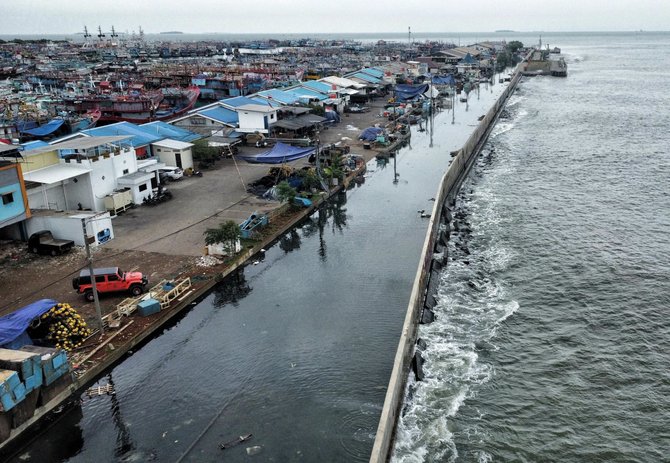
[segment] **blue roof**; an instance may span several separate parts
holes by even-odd
[[[219,122],[230,125],[234,125],[238,123],[239,120],[237,112],[221,106],[217,106],[203,111],[200,111],[197,113]],[[253,100],[249,100],[254,104]]]
[[[131,137],[128,141],[133,148],[149,145],[150,144],[163,139],[166,137],[159,134],[151,133],[141,128],[140,126],[125,121],[109,125],[85,130],[81,132],[81,133],[91,136],[106,136],[127,135]]]
[[[181,127],[176,126],[160,121],[156,121],[154,122],[146,123],[139,126],[139,128],[147,133],[151,134],[153,133],[161,136],[161,137],[184,142],[191,142],[203,137],[196,133],[194,133]]]
[[[329,94],[336,91],[332,89],[332,85],[324,82],[314,81],[308,81],[301,84],[302,87],[305,87],[318,92],[326,94]]]
[[[44,146],[48,146],[50,144],[49,143],[39,140],[35,140],[37,141],[32,141],[24,143],[21,144],[21,145],[25,151],[36,149]]]
[[[294,95],[287,93],[284,91],[276,89],[270,89],[259,92],[258,95],[265,97],[269,97],[278,102],[289,105],[299,102],[299,98]]]
[[[280,108],[286,104],[283,104],[273,97],[270,99],[264,98],[260,96],[251,96],[250,99],[254,100],[256,104],[267,105],[272,108],[276,109]]]
[[[363,72],[374,77],[381,79],[384,77],[384,72],[381,70],[377,68],[366,68],[361,70],[361,72]]]
[[[237,97],[219,100],[219,102],[227,106],[232,107],[237,107],[249,104],[258,104],[257,102],[247,97],[241,96]]]
[[[307,97],[316,99],[320,101],[324,100],[328,98],[328,96],[313,90],[307,88],[301,87],[295,87],[284,91],[287,93],[294,95],[303,100]]]
[[[354,77],[362,80],[368,82],[376,84],[381,83],[381,79],[379,79],[368,74],[361,72],[357,72],[353,74],[348,77]]]

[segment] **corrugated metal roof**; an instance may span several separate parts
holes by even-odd
[[[129,135],[109,135],[105,136],[89,136],[77,138],[53,144],[50,148],[52,150],[86,149],[92,148],[108,144],[115,144],[121,141],[125,141],[131,138]]]
[[[156,121],[154,122],[146,123],[139,126],[141,129],[150,133],[155,133],[161,135],[162,137],[185,142],[191,142],[202,138],[202,135],[195,133],[183,128],[160,121]]]
[[[366,74],[362,72],[358,72],[346,77],[352,77],[357,78],[364,81],[376,84],[381,83],[381,80],[368,74]]]
[[[305,87],[310,89],[321,93],[328,94],[337,91],[335,88],[335,91],[332,87],[333,84],[328,84],[324,82],[316,81],[308,81],[301,84],[302,87]]]
[[[227,99],[219,100],[219,103],[229,107],[238,107],[244,105],[251,104],[255,104],[257,103],[247,97],[242,96],[238,97],[230,98]]]
[[[374,77],[381,79],[384,77],[384,72],[381,70],[377,68],[366,68],[361,70],[361,72],[365,73]]]
[[[81,175],[92,171],[92,169],[79,166],[75,166],[63,164],[57,164],[44,168],[28,172],[23,174],[24,180],[44,184],[51,184]]]
[[[272,98],[272,99],[284,104],[290,105],[300,101],[296,96],[277,89],[268,89],[257,94],[267,98],[268,97]]]
[[[239,122],[238,114],[234,111],[224,107],[218,106],[219,107],[214,107],[198,113],[211,119],[225,124],[234,125]]]
[[[115,124],[84,130],[81,133],[91,136],[103,136],[124,135],[129,137],[129,142],[134,148],[146,146],[165,137],[158,134],[152,134],[138,126],[129,122],[120,122]]]
[[[194,145],[191,143],[183,142],[175,140],[168,139],[164,139],[164,140],[154,143],[155,146],[163,147],[173,149],[180,149],[178,150],[186,149]]]

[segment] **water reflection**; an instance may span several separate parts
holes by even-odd
[[[83,433],[80,425],[83,415],[81,405],[77,403],[59,414],[52,415],[52,420],[57,420],[45,426],[51,426],[47,433],[35,436],[34,441],[15,455],[7,455],[0,451],[0,461],[5,461],[9,463],[24,463],[28,462],[51,463],[58,463],[68,460],[80,453],[84,445]]]
[[[327,247],[324,236],[324,233],[328,225],[333,233],[337,232],[342,233],[347,226],[347,210],[344,206],[346,205],[347,199],[346,191],[341,191],[335,195],[322,207],[317,210],[317,212],[308,218],[302,227],[303,235],[307,238],[318,233],[319,241],[318,255],[323,262],[327,259]]]
[[[217,307],[222,307],[228,304],[230,304],[237,307],[239,301],[248,295],[252,290],[245,278],[244,270],[241,270],[229,276],[214,288],[213,292],[214,296],[214,305]]]

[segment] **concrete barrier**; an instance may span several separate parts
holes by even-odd
[[[398,417],[403,401],[406,383],[414,353],[418,323],[424,304],[429,277],[431,273],[431,266],[439,230],[446,204],[450,204],[455,198],[463,181],[469,172],[495,124],[500,113],[522,77],[518,66],[510,84],[488,112],[460,150],[458,150],[442,179],[439,187],[425,239],[405,318],[383,407],[370,459],[370,463],[385,463],[390,456]]]

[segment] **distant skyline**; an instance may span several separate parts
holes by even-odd
[[[505,2],[498,0],[472,0],[460,2],[447,2],[443,0],[423,0],[419,2],[340,0],[336,2],[315,2],[311,0],[255,0],[243,3],[220,0],[201,0],[192,3],[181,0],[116,0],[103,2],[91,0],[85,2],[69,0],[22,0],[15,2],[3,2],[3,24],[0,35],[23,34],[72,34],[82,31],[86,25],[92,33],[99,26],[108,32],[113,25],[118,32],[137,32],[140,25],[147,34],[168,31],[181,31],[185,33],[306,33],[349,33],[406,32],[409,25],[416,32],[476,32],[506,29],[518,31],[631,31],[635,30],[670,31],[670,0],[555,0],[544,3],[528,0]]]

